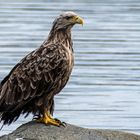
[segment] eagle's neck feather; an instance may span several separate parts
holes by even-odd
[[[53,44],[51,43],[56,44],[60,44],[65,46],[66,47],[70,47],[71,48],[72,47],[71,32],[71,28],[67,28],[67,29],[56,30],[52,29],[49,34],[49,36],[46,42],[44,43],[47,44],[45,43],[50,44],[50,43]]]

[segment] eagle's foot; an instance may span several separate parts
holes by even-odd
[[[65,127],[67,124],[65,122],[61,122],[59,119],[55,118],[53,119],[58,122],[60,125],[61,126]]]
[[[60,126],[64,126],[65,128],[66,124],[67,123],[61,122],[61,121],[57,119],[52,117],[50,113],[47,113],[43,116],[45,117],[41,117],[37,119],[37,122],[43,123],[47,125],[52,125],[60,127]]]

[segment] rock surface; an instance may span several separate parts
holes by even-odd
[[[30,122],[21,126],[11,133],[11,134],[0,137],[0,140],[140,140],[140,136],[138,135],[116,131],[106,130],[101,130],[89,129],[83,128],[68,124],[66,125],[68,126],[64,127],[47,126],[43,124],[35,122]]]

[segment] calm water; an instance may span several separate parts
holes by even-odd
[[[45,0],[40,0],[36,1],[32,0],[0,0],[0,79],[7,75],[13,66],[22,58],[31,51],[40,46],[40,45],[47,36],[51,27],[52,22],[57,15],[63,11],[75,11],[85,19],[85,26],[75,26],[73,30],[73,36],[75,55],[75,66],[70,81],[62,92],[55,98],[56,107],[55,116],[66,122],[81,126],[90,128],[109,129],[116,129],[134,132],[140,134],[140,56],[140,0],[107,0],[98,2],[98,0],[86,2],[86,0],[81,0],[74,3],[74,1],[70,0],[64,3],[62,2],[45,2]],[[31,120],[32,116],[25,119],[22,117],[16,122],[9,127],[5,126],[1,132],[0,130],[0,135],[8,133],[17,128],[18,126]]]

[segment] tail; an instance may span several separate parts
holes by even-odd
[[[1,131],[4,126],[4,124],[2,124],[2,127],[1,125],[0,129]]]
[[[1,128],[1,130],[3,126],[7,124],[8,125],[12,124],[11,123],[16,121],[19,117],[22,111],[20,108],[16,109],[14,109],[18,106],[16,104],[14,105],[8,105],[6,104],[4,99],[1,99],[0,102],[0,123],[2,123],[3,124]]]
[[[2,105],[0,101],[0,122],[3,124],[2,127],[5,125],[9,125],[17,120],[21,114],[25,114],[24,118],[25,117],[26,118],[29,114],[31,112],[28,107],[30,106],[27,104],[25,105],[27,106],[22,107],[24,106],[20,106],[18,109],[18,104],[12,105],[6,105],[3,101]]]
[[[1,128],[2,129],[4,125],[8,124],[9,125],[13,122],[17,120],[22,112],[22,108],[21,108],[22,106],[19,107],[17,104],[10,105],[9,103],[8,106],[5,102],[5,97],[3,97],[7,95],[5,94],[1,95],[3,93],[1,93],[3,85],[4,85],[9,78],[13,71],[17,68],[20,63],[18,63],[5,78],[1,81],[0,85],[0,122],[3,124]],[[3,92],[6,93],[6,92],[7,91]],[[20,105],[22,105],[21,103]]]
[[[19,117],[21,112],[12,112],[14,113],[7,112],[3,112],[1,116],[0,120],[3,124],[4,125],[8,124],[9,125],[13,122],[15,122]]]

